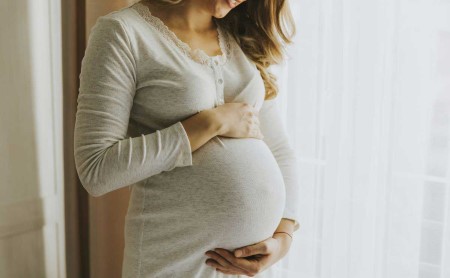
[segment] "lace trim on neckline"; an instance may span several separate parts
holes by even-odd
[[[186,43],[180,39],[178,37],[174,32],[170,30],[166,24],[158,17],[154,16],[146,5],[142,4],[142,0],[130,6],[135,9],[144,19],[154,27],[169,41],[176,47],[180,49],[184,54],[196,62],[205,65],[209,65],[214,61],[211,61],[217,58],[219,65],[224,65],[227,61],[231,55],[231,46],[229,40],[228,34],[222,30],[221,26],[216,21],[217,31],[218,35],[217,36],[219,44],[222,54],[220,55],[210,56],[201,49],[193,49]]]

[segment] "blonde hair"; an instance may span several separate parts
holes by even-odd
[[[254,62],[264,81],[266,92],[265,99],[272,99],[276,97],[278,93],[278,89],[276,76],[267,70],[270,65],[282,63],[285,56],[285,45],[292,43],[292,38],[296,33],[295,23],[287,0],[246,0],[232,10],[224,17],[217,20],[218,23],[232,35],[248,58]],[[185,0],[146,0],[163,5],[173,5],[180,4]]]

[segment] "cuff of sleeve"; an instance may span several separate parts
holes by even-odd
[[[177,167],[189,166],[193,165],[192,158],[192,152],[190,144],[189,138],[184,128],[184,127],[180,121],[178,121],[174,126],[179,138],[180,138],[180,145],[181,149],[180,151],[180,155],[176,164]]]

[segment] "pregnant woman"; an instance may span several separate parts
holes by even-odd
[[[283,0],[142,0],[132,5],[99,18],[91,31],[82,65],[75,128],[75,161],[78,174],[85,189],[94,197],[131,185],[131,195],[126,220],[122,277],[274,277],[274,264],[287,254],[295,231],[299,228],[296,197],[298,188],[297,159],[290,144],[274,98],[277,94],[276,78],[268,71],[268,66],[283,61],[283,42],[291,43],[285,27],[294,26],[287,2]]]

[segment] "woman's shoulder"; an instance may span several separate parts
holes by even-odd
[[[95,25],[102,25],[103,27],[107,27],[111,29],[118,28],[124,29],[128,33],[133,33],[137,26],[143,24],[143,22],[136,10],[135,7],[139,2],[136,3],[108,13],[97,18]]]

